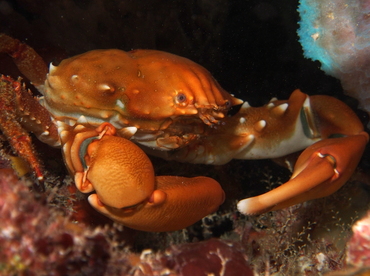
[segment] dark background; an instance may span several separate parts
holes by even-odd
[[[298,26],[299,16],[297,12],[298,1],[290,0],[189,0],[148,0],[144,1],[62,0],[51,1],[41,0],[1,0],[0,5],[0,31],[24,41],[33,47],[48,61],[54,61],[93,49],[104,48],[116,48],[127,50],[138,48],[149,48],[167,51],[187,57],[201,64],[211,71],[225,89],[239,97],[249,100],[253,105],[262,105],[272,97],[287,98],[294,89],[301,88],[304,92],[312,94],[341,94],[339,82],[327,76],[319,70],[319,63],[304,59],[296,32]]]

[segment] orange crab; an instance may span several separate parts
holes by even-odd
[[[276,158],[305,149],[296,163],[291,180],[276,189],[259,196],[242,200],[238,204],[239,211],[245,214],[254,214],[286,207],[304,201],[329,195],[334,192],[346,182],[356,168],[369,137],[359,120],[349,107],[340,101],[328,96],[308,96],[298,90],[294,91],[288,101],[273,100],[263,107],[253,108],[245,102],[235,116],[227,116],[229,107],[243,103],[223,90],[206,69],[187,59],[167,53],[151,50],[138,50],[127,52],[116,50],[95,50],[64,60],[57,66],[51,65],[48,73],[45,65],[32,48],[4,34],[0,38],[0,51],[11,55],[22,72],[38,89],[43,95],[36,101],[19,81],[3,76],[1,81],[2,105],[1,128],[16,152],[27,161],[39,179],[43,177],[41,162],[36,158],[26,131],[32,131],[43,141],[54,146],[62,146],[65,163],[80,191],[91,194],[88,201],[97,210],[112,219],[132,228],[147,231],[169,231],[184,228],[217,209],[224,199],[224,192],[216,181],[207,177],[190,178],[171,176],[154,176],[153,166],[142,150],[168,159],[194,163],[223,164],[233,159]]]

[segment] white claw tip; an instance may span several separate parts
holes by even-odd
[[[250,207],[250,199],[245,199],[240,201],[239,201],[237,205],[237,208],[239,212],[245,215],[251,214],[250,213],[249,211]]]
[[[238,202],[237,207],[239,212],[245,215],[257,215],[266,212],[270,211],[274,206],[264,204],[260,202],[260,198],[261,197],[257,196],[256,197],[252,197],[250,198],[244,199]]]

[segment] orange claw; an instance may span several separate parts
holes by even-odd
[[[151,162],[141,149],[126,139],[114,136],[105,136],[100,140],[93,142],[88,146],[86,158],[88,167],[86,178],[95,189],[96,193],[89,196],[89,202],[95,209],[110,218],[131,228],[144,231],[153,231],[157,232],[178,230],[186,227],[194,223],[210,213],[216,211],[218,207],[224,200],[224,193],[218,182],[210,178],[204,177],[190,178],[171,176],[154,177],[154,172]]]
[[[131,228],[144,231],[153,231],[157,232],[178,230],[186,227],[194,223],[210,213],[216,211],[218,207],[224,200],[224,193],[218,182],[210,178],[204,177],[190,178],[171,176],[154,177],[154,172],[151,162],[141,149],[127,139],[114,136],[106,136],[91,143],[87,149],[86,159],[88,167],[86,179],[97,192],[89,196],[89,202],[95,209],[110,218]]]
[[[106,205],[116,209],[127,208],[127,206],[132,206],[142,202],[150,197],[154,191],[155,181],[154,170],[150,160],[144,152],[137,146],[128,140],[120,137],[105,135],[99,140],[95,140],[88,146],[85,159],[88,167],[86,175],[85,186],[87,182],[96,192],[101,202]]]
[[[97,193],[89,196],[89,202],[95,209],[113,220],[122,223],[128,227],[143,231],[159,232],[180,230],[193,224],[205,216],[216,211],[223,202],[225,197],[224,192],[217,181],[207,177],[200,177],[190,178],[174,176],[158,176],[156,179],[156,188],[150,198],[135,206],[119,209],[113,208],[103,204],[99,201]]]
[[[256,214],[285,208],[289,206],[310,200],[327,196],[335,192],[350,178],[357,166],[369,138],[367,132],[360,132],[359,134],[345,137],[327,139],[319,141],[306,149],[300,156],[296,163],[291,179],[286,183],[277,188],[262,195],[242,200],[238,204],[239,211],[245,214]]]
[[[188,178],[173,176],[161,176],[155,177],[153,167],[147,155],[135,144],[124,138],[116,136],[115,128],[110,123],[104,123],[96,129],[87,128],[82,126],[75,127],[73,131],[65,130],[70,133],[64,137],[70,142],[71,135],[75,135],[72,145],[67,143],[63,147],[67,165],[71,173],[75,175],[75,180],[77,188],[84,193],[97,192],[89,196],[89,202],[95,209],[110,218],[131,228],[144,231],[172,231],[181,229],[191,225],[205,216],[215,211],[224,200],[224,192],[217,181],[207,177]]]

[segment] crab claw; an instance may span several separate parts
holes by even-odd
[[[75,177],[76,186],[82,192],[86,193],[95,192],[87,198],[94,209],[112,219],[130,228],[145,231],[152,231],[157,232],[178,230],[189,226],[210,213],[214,212],[224,200],[224,192],[217,181],[207,177],[201,177],[189,178],[173,176],[161,176],[155,177],[152,163],[145,153],[137,146],[127,139],[116,136],[115,128],[110,123],[104,123],[96,129],[90,129],[82,127],[75,127],[73,131],[65,130],[71,134],[77,133],[74,137],[72,144],[64,147],[64,153],[66,157],[66,162],[71,172]],[[70,137],[65,133],[65,137]]]
[[[175,176],[158,176],[156,179],[156,188],[150,197],[135,205],[118,209],[105,204],[100,201],[98,194],[91,194],[88,199],[92,207],[109,218],[131,228],[143,231],[158,232],[171,231],[180,230],[193,224],[205,216],[217,210],[224,200],[224,192],[217,181],[207,177],[198,177],[190,178]]]
[[[89,196],[89,202],[96,210],[110,218],[131,228],[144,231],[152,231],[157,232],[178,230],[186,227],[194,223],[210,213],[214,212],[224,200],[224,193],[218,182],[208,177],[184,178],[186,177],[168,176],[154,177],[153,167],[149,159],[140,148],[128,140],[120,137],[107,135],[93,142],[88,146],[86,158],[88,169],[86,179],[97,192]]]
[[[310,200],[327,196],[333,193],[343,186],[353,173],[357,166],[369,138],[367,132],[360,132],[359,134],[345,137],[325,139],[314,144],[303,151],[296,163],[291,179],[286,183],[277,188],[259,196],[254,197],[241,200],[238,204],[238,208],[241,213],[248,214],[257,214],[269,211],[280,209]]]

